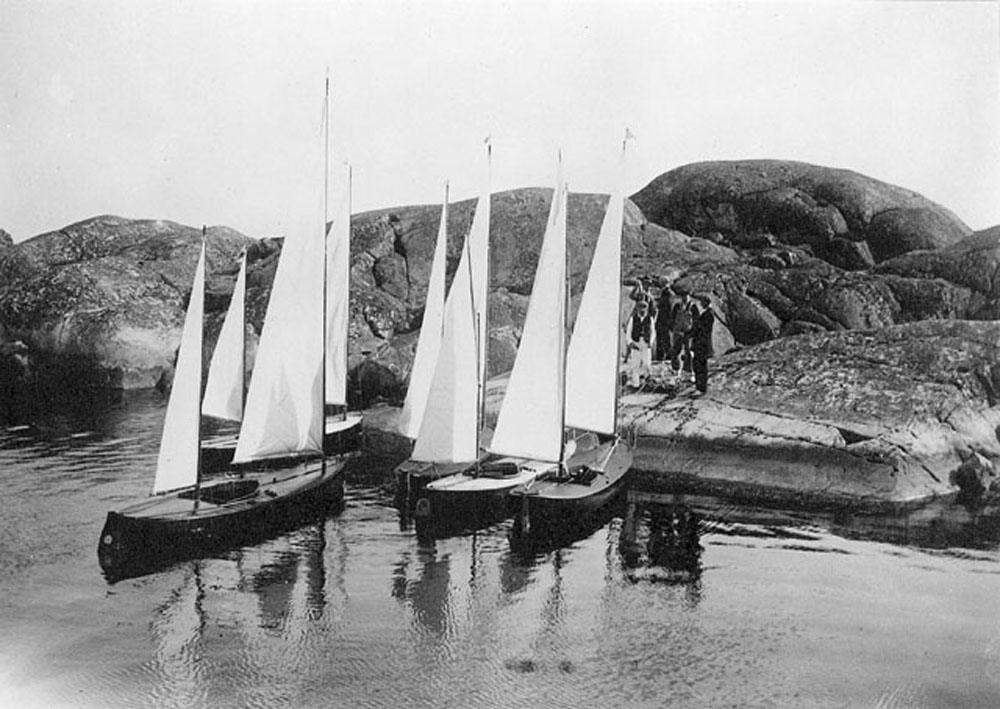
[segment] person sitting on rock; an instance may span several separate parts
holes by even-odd
[[[691,335],[691,356],[693,375],[697,391],[703,394],[707,392],[708,368],[708,359],[713,355],[712,334],[715,318],[710,299],[705,295],[702,300],[701,307],[697,308],[693,319]]]

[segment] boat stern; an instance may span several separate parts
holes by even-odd
[[[98,561],[103,572],[110,578],[122,574],[136,562],[134,532],[128,518],[117,512],[109,511],[101,532],[98,547]]]

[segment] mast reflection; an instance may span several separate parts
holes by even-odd
[[[233,551],[219,557],[189,561],[165,573],[179,578],[163,603],[156,609],[150,629],[156,650],[154,672],[161,678],[153,684],[171,695],[162,699],[174,702],[180,697],[189,697],[191,705],[204,705],[203,689],[211,685],[213,673],[233,671],[262,680],[274,674],[290,677],[322,656],[312,650],[326,635],[332,597],[343,590],[343,555],[337,544],[333,544],[337,568],[328,571],[326,531],[324,523],[317,523],[260,545]]]
[[[434,540],[420,539],[416,551],[417,578],[410,580],[408,573],[413,558],[408,552],[395,567],[393,574],[393,585],[392,596],[410,608],[414,620],[424,629],[434,636],[440,637],[445,635],[449,630],[451,596],[450,592],[451,580],[451,558],[449,554],[439,555]]]

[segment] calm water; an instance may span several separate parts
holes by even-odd
[[[1000,534],[996,516],[944,505],[896,518],[761,510],[701,497],[636,507],[632,518],[622,508],[596,528],[530,553],[510,547],[508,522],[463,535],[423,542],[402,523],[390,497],[378,488],[384,472],[365,465],[349,473],[346,509],[327,520],[255,546],[109,586],[97,567],[96,544],[106,511],[148,492],[165,404],[158,393],[146,393],[37,416],[30,427],[0,429],[0,478],[5,492],[0,529],[0,706],[53,707],[884,707],[1000,707]]]

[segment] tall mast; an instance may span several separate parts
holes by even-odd
[[[482,305],[482,317],[486,318],[485,329],[477,320],[476,325],[477,337],[481,334],[482,364],[480,375],[480,388],[479,427],[481,428],[485,422],[486,410],[486,384],[488,380],[489,324],[488,309],[491,273],[490,222],[492,213],[491,206],[492,193],[491,188],[491,164],[492,148],[490,136],[486,138],[487,152],[487,188],[485,192],[486,206],[490,211],[490,217],[487,221],[486,228],[486,240],[487,254],[485,262],[485,290],[484,301]],[[477,440],[477,453],[478,451],[478,438]]]
[[[242,374],[241,389],[241,404],[240,408],[241,418],[241,422],[246,409],[246,401],[248,389],[247,382],[246,351],[246,291],[244,287],[243,298],[244,299],[243,306],[244,316],[243,320],[240,324],[242,328],[242,338],[241,336],[242,348],[240,364]],[[248,264],[248,250],[244,246],[242,257],[242,262],[241,266],[244,279],[246,278],[246,271]]]
[[[345,216],[348,222],[346,233],[347,263],[350,264],[350,243],[352,232],[353,184],[353,168],[349,163],[348,168],[348,176],[347,195],[348,205]],[[345,343],[344,350],[344,375],[346,379],[349,368],[349,324],[341,334],[344,338]],[[347,302],[345,306],[347,314],[347,322],[350,322],[350,269],[348,268]],[[344,401],[341,420],[346,421],[348,408],[347,386],[345,380]]]
[[[473,320],[475,328],[477,385],[477,411],[475,453],[476,457],[475,468],[477,476],[480,471],[480,457],[482,425],[485,417],[485,401],[484,368],[479,367],[480,349],[483,345],[480,335],[480,315],[476,312],[475,287],[472,264],[472,253],[470,241],[471,234],[466,238],[465,245],[467,267],[469,278],[469,289]]]
[[[616,356],[615,379],[614,415],[613,419],[615,436],[618,436],[618,427],[621,390],[621,358],[622,329],[621,320],[622,303],[623,263],[622,252],[624,248],[624,239],[620,238],[619,243],[618,258],[619,272],[617,301],[618,305],[617,348]],[[621,166],[619,180],[624,181],[625,156],[627,143],[631,133],[626,129],[622,144]],[[618,189],[614,189],[608,200],[617,198]],[[624,236],[624,212],[621,226],[622,236]]]
[[[201,445],[202,441],[201,430],[201,426],[200,405],[198,414],[199,424],[196,428],[197,432],[196,440],[197,458],[196,476],[194,492],[194,497],[192,514],[196,514],[199,508],[201,480],[201,464],[202,454]],[[202,238],[201,253],[204,254],[206,250],[206,238],[207,230],[205,225],[202,226]],[[202,299],[204,296],[204,278],[201,283],[195,283],[195,288],[201,287],[202,291]],[[199,364],[203,356],[199,351]],[[204,317],[200,325],[203,330],[204,324]],[[201,367],[199,367],[199,378],[201,374]],[[199,402],[201,398],[199,395]]]
[[[559,463],[559,474],[564,473],[566,461],[565,454],[566,384],[566,361],[567,357],[566,344],[566,334],[568,330],[569,296],[569,251],[565,243],[569,238],[563,229],[564,247],[564,291],[563,314],[559,341],[560,347],[560,367],[562,404],[561,409],[560,434],[562,442],[560,446]],[[568,210],[568,184],[564,183],[558,187],[562,193],[553,196],[561,200],[560,205],[561,219],[568,223],[566,211]],[[560,152],[560,175],[561,171],[561,150]]]
[[[322,301],[322,315],[321,336],[322,344],[320,364],[321,373],[320,392],[320,440],[322,467],[322,475],[326,474],[325,436],[326,432],[326,353],[328,333],[326,332],[327,326],[327,273],[328,267],[327,256],[329,155],[329,71],[328,69],[325,81],[323,116],[324,140],[323,216],[322,227],[322,264],[323,280],[321,297]]]

